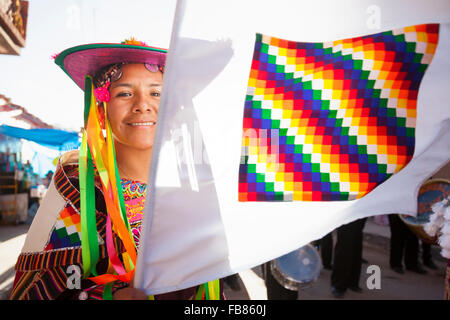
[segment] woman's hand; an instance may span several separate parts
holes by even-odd
[[[142,290],[130,287],[126,287],[116,291],[113,295],[113,300],[147,300],[148,298],[145,292]]]

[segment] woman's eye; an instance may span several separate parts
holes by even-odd
[[[131,96],[131,93],[127,92],[120,92],[115,96],[118,97],[127,97]]]
[[[158,97],[160,97],[161,93],[159,92],[151,92],[151,96]]]

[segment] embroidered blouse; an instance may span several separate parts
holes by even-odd
[[[130,226],[136,246],[139,247],[139,241],[141,229],[141,225],[145,203],[145,199],[147,184],[137,181],[125,179],[121,179],[121,182],[124,198],[127,215]]]

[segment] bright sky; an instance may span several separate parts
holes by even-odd
[[[176,0],[30,0],[27,31],[26,47],[21,50],[20,56],[0,55],[0,93],[10,98],[12,103],[20,105],[46,122],[59,128],[78,131],[83,124],[83,93],[75,84],[54,62],[51,56],[73,46],[89,43],[120,42],[127,38],[134,37],[152,46],[168,48]]]

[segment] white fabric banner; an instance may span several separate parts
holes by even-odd
[[[450,85],[450,24],[450,3],[446,1],[296,1],[240,0],[226,1],[178,1],[164,80],[164,87],[159,114],[144,218],[134,285],[152,295],[182,289],[220,278],[263,263],[287,253],[323,236],[339,226],[361,218],[380,214],[399,213],[416,214],[418,190],[423,182],[450,159],[450,99],[448,92]],[[249,90],[249,78],[257,34],[298,42],[328,42],[384,32],[412,26],[432,23],[439,24],[439,41],[433,58],[422,78],[418,94],[413,158],[407,165],[361,198],[345,201],[285,201],[251,201],[239,201],[240,168],[242,155],[244,106]],[[372,64],[361,68],[371,72],[376,69]],[[419,41],[420,35],[411,40],[405,35],[406,41]],[[287,66],[288,62],[280,60],[276,64]],[[282,122],[279,127],[291,128]],[[422,50],[417,43],[416,52]],[[253,92],[255,102],[257,93]],[[358,132],[353,136],[361,137]]]

